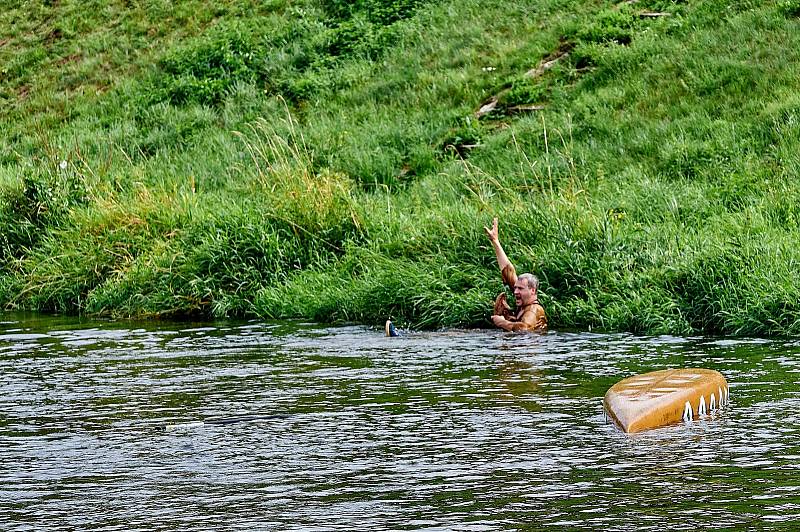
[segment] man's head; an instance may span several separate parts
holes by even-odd
[[[537,294],[539,282],[537,277],[529,273],[526,273],[519,276],[514,286],[514,294],[517,306],[519,307],[529,305],[537,300]]]

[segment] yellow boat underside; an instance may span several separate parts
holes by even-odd
[[[608,415],[625,433],[633,433],[677,423],[681,421],[690,421],[711,413],[728,402],[729,391],[726,379],[717,371],[697,368],[658,370],[656,371],[627,378],[617,383],[608,390],[604,398],[604,406]]]

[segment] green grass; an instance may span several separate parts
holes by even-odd
[[[407,0],[224,2],[105,2],[92,5],[66,0],[56,3],[3,7],[0,16],[0,126],[0,302],[8,308],[121,316],[250,316],[380,324],[388,315],[411,327],[488,326],[492,299],[502,286],[482,227],[499,215],[502,241],[519,270],[540,275],[542,298],[552,327],[650,333],[794,334],[800,331],[800,283],[796,276],[800,230],[800,3],[644,0],[631,4],[563,0],[502,2]],[[478,118],[475,112],[494,97],[494,109]],[[557,56],[550,69],[535,69]],[[669,13],[651,19],[644,12]]]

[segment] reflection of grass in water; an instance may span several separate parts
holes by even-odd
[[[113,5],[84,14],[70,1],[31,10],[8,9],[0,17],[0,27],[12,28],[0,51],[6,70],[0,82],[0,118],[8,135],[0,153],[0,301],[17,308],[124,315],[303,317],[318,320],[381,323],[388,316],[415,327],[488,324],[489,301],[500,288],[481,226],[499,214],[503,240],[520,270],[534,270],[542,280],[542,298],[554,328],[686,333],[792,334],[800,330],[800,282],[796,276],[800,161],[797,96],[798,22],[792,5],[736,5],[715,1],[695,5],[654,2],[600,11],[590,3],[364,2],[326,11],[306,3],[273,2],[252,10],[234,0],[218,7],[198,0],[168,9],[157,3],[128,11]],[[560,48],[570,53],[533,78],[524,76]],[[473,114],[487,98],[501,94],[497,109],[478,121]],[[509,113],[509,105],[545,105],[536,115]],[[642,20],[639,8],[671,12],[670,16]]]
[[[542,390],[540,386],[541,374],[531,363],[517,359],[504,359],[499,362],[499,366],[497,372],[497,379],[510,395],[517,398],[532,394],[541,394]],[[534,406],[537,411],[541,408],[536,403],[524,401],[519,401],[520,406],[530,411],[530,406]]]
[[[357,369],[370,368],[375,366],[372,360],[366,357],[354,356],[337,356],[315,355],[310,355],[308,358],[320,363],[325,367],[329,367],[331,366],[344,368]]]

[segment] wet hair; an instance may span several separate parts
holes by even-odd
[[[534,275],[529,273],[525,273],[518,276],[518,279],[523,279],[526,281],[528,288],[534,290],[538,290],[539,282],[538,278]]]

